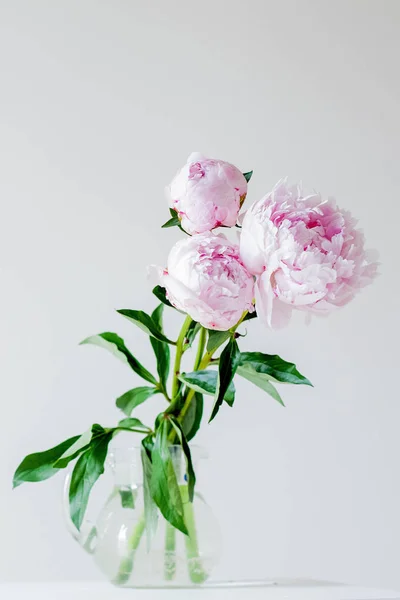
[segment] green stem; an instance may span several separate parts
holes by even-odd
[[[113,581],[114,584],[118,585],[122,585],[128,582],[133,570],[135,553],[142,538],[145,528],[146,523],[144,514],[138,522],[128,542],[129,554],[122,560],[117,574]]]
[[[159,381],[158,387],[161,393],[163,394],[169,404],[171,401],[171,400],[168,395],[168,393],[164,385],[160,382]]]
[[[180,488],[184,511],[184,515],[185,523],[187,527],[189,535],[185,536],[185,540],[188,570],[191,581],[196,584],[200,584],[207,580],[208,574],[203,570],[198,546],[197,533],[196,529],[193,503],[189,501],[188,486],[183,484]]]
[[[179,381],[178,377],[180,373],[180,369],[181,361],[183,353],[183,348],[186,335],[192,321],[191,316],[187,315],[183,324],[177,341],[177,345],[174,365],[174,369],[172,387],[172,399],[173,401],[179,389]]]
[[[218,348],[218,346],[205,353],[203,357],[199,363],[198,361],[199,351],[196,357],[195,366],[195,370],[202,370],[206,368],[210,363],[213,360],[212,357],[214,353]],[[178,418],[181,423],[190,406],[190,404],[195,393],[196,390],[190,389],[187,395],[186,399],[178,417]],[[233,334],[242,322],[247,314],[248,311],[245,311],[240,319],[236,325],[229,330]],[[202,348],[202,352],[204,350],[205,338],[204,339],[204,344]],[[205,332],[204,328],[202,328],[201,333]]]
[[[205,328],[201,327],[199,335],[199,340],[197,352],[194,364],[194,371],[198,370],[199,366],[201,362],[205,346],[207,333]]]
[[[178,418],[181,423],[190,406],[191,401],[195,394],[195,390],[190,389],[187,395],[186,399],[178,417]],[[200,363],[197,370],[202,370],[206,368],[211,360],[212,356],[212,353],[206,352],[206,353]]]
[[[249,311],[245,311],[242,315],[242,316],[236,325],[230,329],[231,332],[235,332],[240,325],[242,323]]]
[[[147,435],[153,433],[151,429],[149,428],[145,430],[144,429],[140,429],[123,427],[116,427],[115,430],[116,433],[120,431],[135,432],[133,433],[145,434]]]
[[[176,531],[175,527],[166,521],[165,542],[164,569],[164,577],[166,581],[170,581],[175,578],[176,570],[176,558],[175,554],[176,548]]]

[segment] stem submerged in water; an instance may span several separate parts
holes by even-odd
[[[188,571],[192,583],[199,584],[203,583],[207,580],[208,575],[204,570],[201,563],[201,559],[198,544],[196,527],[193,503],[189,501],[188,486],[183,484],[180,488],[184,511],[185,522],[189,535],[185,537],[185,541],[187,560]]]
[[[121,561],[119,569],[113,583],[117,585],[123,585],[128,582],[133,570],[135,553],[141,541],[145,528],[146,520],[144,514],[138,522],[131,536],[128,541],[128,547],[129,551],[127,556]]]
[[[184,519],[189,535],[185,536],[185,541],[188,569],[191,581],[195,584],[204,583],[208,577],[202,566],[198,544],[193,503],[189,499],[187,484],[179,486],[184,512]],[[118,572],[113,582],[118,585],[125,585],[129,580],[133,571],[135,553],[139,545],[146,527],[145,514],[137,524],[128,543],[128,554],[122,561]],[[183,324],[177,341],[174,368],[170,409],[179,401],[178,394],[180,387],[179,377],[186,336],[192,321],[191,317],[187,315]],[[176,547],[177,535],[183,535],[174,528],[170,523],[166,522],[164,570],[165,581],[172,581],[176,574]],[[218,346],[204,353],[207,337],[207,330],[202,327],[200,331],[198,347],[194,364],[194,371],[203,370],[209,365]],[[181,423],[186,414],[195,393],[194,389],[188,389],[182,408],[177,416]],[[240,320],[230,331],[232,337],[237,328],[246,316],[246,311]],[[167,399],[169,400],[168,394],[163,390]],[[175,437],[175,433],[171,431],[171,435]],[[172,436],[169,441],[173,442]]]
[[[175,553],[176,549],[176,536],[177,530],[168,522],[166,522],[165,541],[164,569],[164,576],[166,581],[170,581],[175,578],[176,570],[176,557]]]

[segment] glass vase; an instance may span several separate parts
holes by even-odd
[[[96,520],[83,522],[79,532],[70,521],[68,503],[69,477],[67,477],[65,488],[65,507],[70,531],[83,548],[93,556],[96,563],[104,575],[115,585],[126,587],[185,587],[198,586],[207,581],[219,560],[221,552],[221,540],[219,527],[212,511],[201,493],[201,477],[198,477],[193,503],[189,501],[185,471],[186,467],[185,459],[181,446],[171,446],[170,450],[184,509],[184,518],[189,535],[183,534],[168,523],[154,504],[151,525],[145,511],[143,475],[141,455],[141,448],[115,448],[110,451],[107,468],[108,474],[112,473],[112,480],[106,501],[100,509]],[[196,475],[202,475],[198,464],[207,458],[206,451],[194,445],[191,450]]]

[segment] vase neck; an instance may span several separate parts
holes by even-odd
[[[142,446],[128,447],[121,447],[112,448],[110,452],[108,461],[114,475],[115,485],[120,486],[131,486],[139,485],[143,482]],[[175,445],[171,445],[169,448],[172,464],[179,484],[185,483],[186,465],[186,458],[181,446]],[[199,460],[207,457],[206,451],[202,448],[194,445],[191,449],[192,461],[195,468]]]

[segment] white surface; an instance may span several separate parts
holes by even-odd
[[[117,589],[105,584],[73,584],[69,583],[49,584],[18,584],[0,585],[1,600],[52,600],[56,598],[60,600],[68,599],[79,600],[112,600],[133,597],[137,600],[201,600],[222,600],[226,598],[233,600],[357,600],[369,600],[400,599],[400,594],[386,590],[381,590],[347,586],[308,582],[297,584],[288,583],[274,586],[253,586],[231,589],[221,587],[220,589],[170,590],[159,590]]]
[[[94,565],[69,538],[62,523],[61,478],[11,491],[11,476],[21,457],[86,429],[94,420],[107,425],[115,422],[114,398],[140,382],[127,368],[99,349],[76,346],[86,335],[117,329],[144,364],[153,369],[152,351],[143,333],[113,313],[113,308],[155,306],[145,274],[147,263],[162,263],[180,232],[158,228],[169,216],[162,191],[192,149],[232,161],[245,170],[255,169],[248,201],[258,199],[285,173],[335,197],[360,219],[370,245],[381,249],[382,277],[341,313],[306,327],[300,315],[285,332],[270,333],[251,323],[242,348],[281,353],[312,380],[316,388],[282,388],[287,407],[283,409],[247,382],[239,381],[235,410],[225,409],[210,427],[204,427],[200,441],[208,446],[213,460],[203,492],[220,518],[225,538],[225,553],[219,576],[264,577],[302,573],[321,579],[358,582],[377,587],[400,587],[399,552],[400,527],[398,350],[400,137],[399,110],[400,1],[394,0],[202,0],[157,0],[137,2],[126,0],[0,0],[0,260],[1,378],[0,580],[82,580],[101,578]],[[145,421],[162,409],[162,400],[156,397],[137,412]],[[168,331],[173,334],[176,323],[171,319]]]

